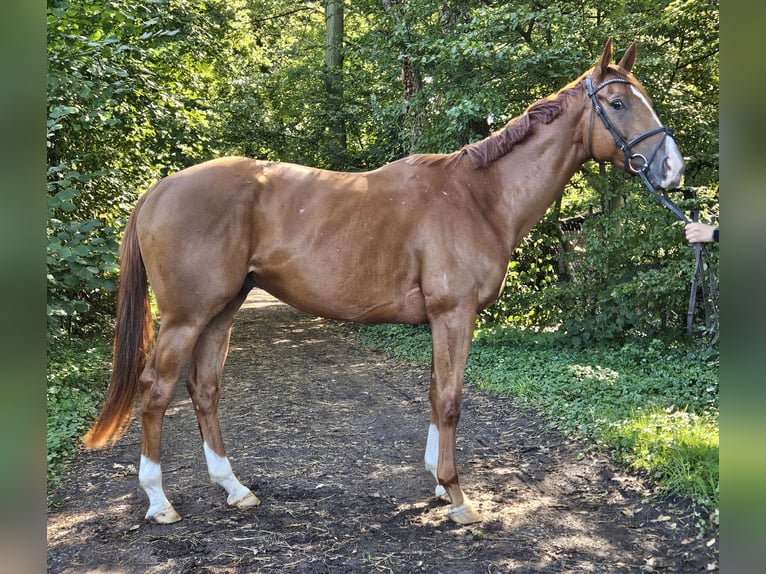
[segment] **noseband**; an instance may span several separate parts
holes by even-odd
[[[593,130],[593,110],[597,114],[606,129],[612,136],[618,148],[623,152],[626,166],[633,172],[639,175],[642,181],[649,191],[667,208],[685,223],[689,221],[682,211],[677,207],[666,197],[659,193],[648,177],[648,169],[667,137],[673,135],[671,130],[665,125],[649,130],[628,141],[618,132],[608,118],[603,107],[599,102],[596,95],[601,89],[610,84],[615,83],[631,84],[628,80],[621,78],[615,78],[609,79],[599,84],[594,89],[590,75],[585,80],[588,94],[592,103],[591,117],[589,135],[589,153],[594,159],[592,146]],[[633,152],[632,148],[644,140],[658,134],[664,134],[654,148],[648,160],[643,154]]]

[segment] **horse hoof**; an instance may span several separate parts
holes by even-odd
[[[171,505],[170,506],[150,516],[146,515],[146,521],[153,524],[171,524],[180,521],[182,518]]]
[[[445,488],[441,485],[436,485],[434,493],[436,498],[442,501],[447,503],[451,502],[448,494]]]
[[[245,496],[237,501],[229,504],[240,509],[244,509],[254,507],[260,505],[261,503],[260,499],[251,492],[248,492]]]
[[[466,525],[482,521],[481,515],[477,512],[468,504],[464,504],[456,507],[451,507],[447,509],[447,516],[453,521],[462,525]]]

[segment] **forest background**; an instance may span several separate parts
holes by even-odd
[[[169,0],[50,2],[48,6],[47,186],[48,464],[54,471],[67,458],[75,438],[89,423],[104,392],[115,294],[118,244],[124,224],[139,194],[160,177],[213,157],[234,154],[348,171],[371,169],[414,152],[451,152],[496,130],[535,101],[558,90],[596,61],[606,40],[612,37],[618,56],[634,40],[640,49],[635,72],[651,95],[660,118],[671,127],[687,162],[685,182],[671,198],[688,212],[694,208],[706,222],[718,222],[718,2],[706,1],[535,1],[379,0],[306,2],[266,0],[184,2]],[[557,418],[576,412],[559,426],[613,447],[626,462],[665,481],[665,490],[693,495],[707,508],[717,507],[718,407],[717,321],[706,322],[698,307],[693,337],[685,329],[694,258],[679,222],[633,179],[616,169],[590,162],[575,175],[562,196],[519,247],[509,269],[506,288],[498,303],[482,314],[477,325],[478,361],[468,368],[478,382],[529,401]],[[524,362],[540,347],[553,354],[537,361],[554,366],[558,374],[532,369],[482,371],[479,366]],[[572,349],[585,349],[596,361],[577,371],[550,358],[574,355]],[[390,348],[400,339],[417,340],[421,332],[396,329],[370,334]],[[497,358],[510,347],[524,350],[527,358]],[[661,466],[670,453],[681,461],[673,471]],[[605,397],[607,407],[593,408],[594,397]],[[712,271],[718,268],[715,247],[708,262]]]

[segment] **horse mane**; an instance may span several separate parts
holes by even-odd
[[[580,91],[582,84],[576,80],[552,96],[540,100],[530,105],[523,114],[512,119],[501,129],[482,140],[467,145],[453,153],[447,154],[419,154],[412,157],[411,162],[418,165],[436,165],[443,164],[452,165],[456,163],[462,158],[467,157],[475,169],[486,167],[496,160],[510,152],[514,146],[527,138],[534,130],[536,124],[548,124],[557,118],[565,108],[567,100],[574,94]]]

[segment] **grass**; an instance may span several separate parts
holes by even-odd
[[[658,339],[633,341],[625,344],[596,344],[585,347],[573,345],[557,334],[496,327],[476,332],[466,371],[466,379],[489,391],[513,397],[518,402],[531,405],[545,415],[550,425],[568,434],[575,433],[590,439],[595,447],[609,449],[618,461],[651,477],[659,495],[679,494],[710,511],[718,507],[718,462],[719,440],[718,417],[718,356],[684,343],[666,343]],[[429,331],[424,327],[379,325],[365,328],[360,334],[363,343],[410,360],[429,362],[431,355]]]
[[[685,411],[655,409],[637,413],[631,417],[616,423],[604,433],[610,443],[619,444],[623,460],[633,468],[646,471],[658,479],[666,492],[697,496],[697,500],[707,507],[717,503],[718,485],[718,431],[717,420],[710,416],[703,416]]]
[[[111,347],[104,341],[62,337],[48,341],[47,391],[46,395],[47,411],[47,475],[48,483],[51,487],[58,482],[62,471],[75,450],[76,440],[87,431],[95,417],[109,379],[109,371],[111,356]]]

